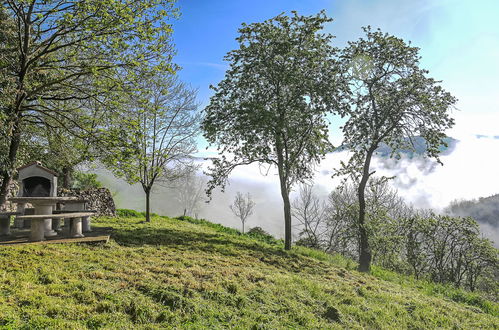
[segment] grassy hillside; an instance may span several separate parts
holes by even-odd
[[[192,221],[154,217],[152,224],[144,224],[142,218],[99,218],[94,225],[114,228],[111,242],[105,245],[41,245],[0,247],[0,326],[7,328],[180,328],[237,328],[264,329],[287,328],[326,329],[351,329],[372,328],[397,329],[410,328],[417,329],[450,328],[458,329],[499,328],[499,310],[498,305],[464,292],[417,281],[378,269],[373,270],[374,275],[361,274],[351,269],[356,266],[347,260],[304,248],[296,248],[290,252],[284,252],[279,242],[267,238],[249,237],[231,229],[201,221]]]

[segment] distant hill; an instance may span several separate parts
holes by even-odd
[[[450,204],[445,210],[446,212],[456,216],[471,216],[480,223],[485,223],[490,225],[494,227],[499,227],[499,193],[494,195],[473,200],[467,200],[455,201]]]
[[[401,154],[407,156],[408,158],[412,158],[415,156],[420,156],[424,155],[427,149],[427,145],[424,137],[417,137],[413,138],[414,147],[415,151],[411,150],[401,150]],[[458,140],[451,137],[448,137],[443,140],[447,145],[442,144],[439,149],[441,155],[447,155],[453,152],[458,141]],[[388,158],[393,150],[387,145],[383,143],[376,151],[376,155],[383,158]],[[343,145],[335,149],[335,152],[346,150],[348,147]]]

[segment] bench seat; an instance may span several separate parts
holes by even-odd
[[[22,219],[24,220],[28,219],[33,220],[48,219],[59,218],[57,219],[66,218],[78,218],[95,215],[94,214],[93,212],[72,212],[68,213],[61,213],[57,214],[57,213],[45,215],[22,215],[17,217],[18,219]]]
[[[22,214],[19,212],[0,212],[0,236],[10,235],[10,226],[11,216]]]
[[[82,218],[89,217],[95,214],[92,212],[69,212],[71,213],[49,214],[27,215],[19,216],[17,217],[23,220],[28,220],[28,219],[32,221],[31,226],[30,241],[39,241],[44,240],[44,227],[43,223],[48,219],[70,219],[67,235],[70,237],[77,238],[85,237],[82,233]]]

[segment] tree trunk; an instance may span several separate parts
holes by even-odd
[[[71,187],[71,180],[72,168],[68,166],[67,166],[63,168],[63,188],[68,189],[72,188]]]
[[[284,237],[285,245],[285,250],[290,250],[292,241],[291,234],[292,234],[291,227],[291,207],[289,197],[289,190],[287,184],[287,173],[285,173],[284,164],[283,148],[279,138],[276,138],[276,145],[277,157],[278,159],[277,164],[280,182],[280,186],[281,194],[283,201],[284,212],[285,228],[285,239]]]
[[[150,188],[145,188],[144,191],[145,191],[146,199],[146,213],[145,218],[146,216],[146,222],[151,222],[150,215]]]
[[[0,205],[1,207],[5,206],[6,201],[9,188],[11,182],[15,171],[15,166],[17,158],[17,153],[20,145],[21,137],[21,133],[20,124],[17,119],[13,124],[12,134],[9,148],[8,163],[2,174],[2,183],[0,187]]]
[[[242,222],[242,232],[244,235],[245,229],[244,222]]]
[[[281,194],[283,201],[284,210],[285,230],[285,250],[291,250],[291,207],[289,197],[289,192],[287,188],[286,179],[284,173],[282,164],[279,163],[278,167],[279,173],[280,182]]]
[[[365,222],[366,214],[365,187],[366,188],[368,180],[370,176],[370,164],[373,152],[377,148],[371,147],[367,153],[365,161],[363,168],[362,178],[359,184],[358,190],[359,212],[358,223],[360,235],[359,254],[359,263],[358,270],[362,272],[369,272],[372,258],[372,256],[368,240],[368,235]]]

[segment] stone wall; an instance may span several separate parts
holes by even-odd
[[[13,181],[9,187],[9,191],[7,196],[7,200],[8,198],[17,196],[19,188],[19,185],[17,181]],[[11,202],[7,201],[5,205],[0,205],[0,212],[12,212],[16,211],[16,204]]]
[[[58,196],[72,196],[81,198],[89,201],[87,205],[87,209],[97,211],[96,216],[116,216],[116,209],[114,201],[110,191],[106,188],[97,188],[86,190],[70,189],[58,188]]]

